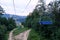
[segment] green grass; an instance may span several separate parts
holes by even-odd
[[[9,36],[9,32],[7,32],[4,37],[4,40],[8,40]]]
[[[21,33],[21,32],[25,32],[23,31],[28,30],[28,28],[24,27],[26,28],[17,28],[13,33],[14,37],[15,36]]]
[[[40,40],[40,38],[38,34],[39,33],[34,32],[36,31],[32,29],[30,32],[28,39],[29,40]]]
[[[32,29],[30,32],[28,39],[29,40],[48,40],[46,39],[40,35],[34,30]]]

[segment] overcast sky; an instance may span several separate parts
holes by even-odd
[[[39,0],[31,0],[30,4],[28,5],[26,9],[25,8],[29,1],[30,0],[14,0],[15,3],[16,15],[25,16],[26,16],[31,12],[32,12],[36,5],[37,5],[38,1]],[[13,4],[13,0],[0,0],[0,5],[2,6],[6,13],[11,14],[15,14]],[[46,4],[47,4],[52,0],[46,0]]]

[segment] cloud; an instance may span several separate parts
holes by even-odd
[[[32,12],[36,5],[38,1],[39,0],[31,0],[31,1],[27,8],[25,9],[26,6],[29,1],[30,0],[14,0],[15,3],[16,15],[24,15],[25,16],[29,14],[29,12]],[[2,4],[0,4],[4,9],[6,13],[11,14],[15,14],[14,11],[13,4],[13,0],[0,0],[0,3]]]

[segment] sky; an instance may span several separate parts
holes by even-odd
[[[38,0],[31,0],[30,4],[29,1],[30,0],[14,0],[15,6],[15,10],[14,12],[13,0],[0,0],[0,4],[4,10],[5,10],[6,14],[12,14],[21,16],[25,16],[29,15],[29,13],[33,11],[38,2]],[[47,4],[51,1],[53,0],[46,0],[46,4]],[[26,6],[29,2],[29,4],[26,8]],[[16,14],[15,12],[16,10]]]

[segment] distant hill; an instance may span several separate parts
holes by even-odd
[[[14,15],[9,14],[5,14],[2,16],[7,18],[7,19],[11,17],[13,17],[14,21],[15,19],[17,23],[24,22],[26,18],[26,16],[22,16]]]

